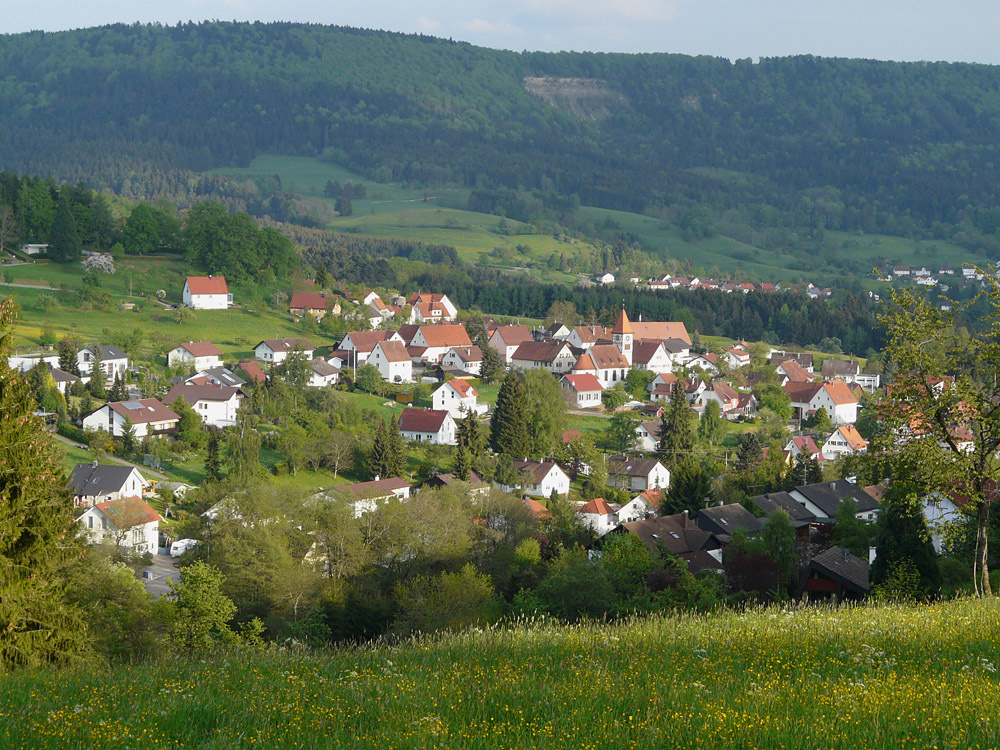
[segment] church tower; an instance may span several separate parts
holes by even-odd
[[[621,352],[631,367],[633,360],[633,328],[623,308],[619,317],[612,331],[612,342]]]

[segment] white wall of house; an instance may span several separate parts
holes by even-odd
[[[123,379],[128,368],[128,360],[126,356],[122,358],[110,358],[101,361],[101,368],[106,376],[106,380],[113,381],[117,375]],[[81,374],[85,376],[92,373],[94,360],[94,354],[90,349],[84,348],[77,353],[77,365]]]
[[[220,309],[224,310],[228,308],[232,302],[232,294],[191,294],[188,284],[185,281],[182,297],[183,304],[193,309],[205,310],[212,309]]]
[[[424,442],[433,444],[448,445],[457,445],[456,429],[456,425],[450,414],[442,425],[439,431],[435,433],[400,430],[400,433],[404,440],[415,442]]]
[[[834,425],[853,424],[857,421],[859,403],[855,402],[846,404],[835,404],[826,389],[822,388],[815,395],[809,403],[809,410],[817,411],[821,408],[825,408],[829,417]]]
[[[843,436],[839,430],[835,430],[828,438],[821,448],[821,452],[824,458],[831,461],[843,455],[855,455],[866,451],[864,449],[857,451],[853,448]]]
[[[596,409],[602,407],[602,391],[576,391],[564,381],[564,391],[570,394],[575,403],[575,408],[580,409]]]
[[[922,511],[931,535],[932,542],[936,553],[941,554],[947,532],[948,527],[961,521],[963,517],[961,511],[953,501],[937,493],[934,497],[925,498],[922,504]]]
[[[604,535],[616,528],[619,524],[619,518],[618,514],[608,514],[578,513],[577,517],[582,525],[592,530],[599,537]]]
[[[97,503],[131,497],[142,497],[143,493],[144,481],[137,469],[133,469],[121,487],[117,490],[96,495],[74,495],[74,503],[78,506],[92,506]]]
[[[83,529],[90,544],[115,543],[138,554],[150,553],[156,554],[158,547],[158,521],[153,521],[135,526],[125,531],[123,536],[101,510],[95,507],[91,507],[78,517],[77,521]]]
[[[658,442],[657,437],[649,432],[643,424],[639,424],[635,430],[637,437],[636,446],[639,451],[649,453],[656,451],[658,446]]]
[[[276,352],[265,342],[261,342],[254,350],[256,359],[269,363],[279,364],[285,361],[289,355],[297,351],[284,349]],[[297,350],[306,359],[312,359],[313,355],[313,350]]]
[[[432,405],[434,410],[448,411],[451,416],[456,419],[462,418],[467,413],[476,414],[478,405],[476,395],[471,394],[463,398],[449,383],[445,383],[432,394]]]
[[[397,361],[391,361],[386,358],[380,347],[376,346],[367,360],[367,364],[376,367],[384,380],[394,383],[407,383],[412,381],[412,361],[409,359]]]
[[[235,393],[228,401],[198,400],[191,405],[194,410],[202,419],[203,423],[210,426],[225,427],[236,424],[236,417],[240,402]]]
[[[670,473],[663,465],[658,462],[646,476],[631,476],[623,474],[616,475],[609,472],[607,481],[610,486],[620,487],[633,491],[643,491],[649,489],[660,489],[665,490],[669,487],[670,479]]]
[[[110,433],[116,437],[121,437],[124,432],[124,418],[117,412],[111,409],[108,405],[105,405],[83,419],[83,429],[89,429],[102,430]],[[161,430],[165,430],[176,425],[176,421],[160,423],[134,423],[135,436],[141,438]]]
[[[194,356],[189,351],[179,346],[168,353],[168,367],[175,367],[180,366],[189,367],[193,366],[196,371],[202,371],[213,368],[223,366],[222,359],[217,355]]]
[[[463,370],[472,374],[478,375],[481,370],[481,361],[475,361],[467,362],[457,355],[453,349],[449,349],[441,359],[441,365],[446,368]]]
[[[621,507],[617,514],[619,523],[626,523],[639,520],[644,520],[651,515],[656,516],[657,510],[645,498],[640,495]]]
[[[601,384],[605,389],[613,387],[617,383],[622,382],[626,379],[629,368],[611,368],[609,369],[601,369],[597,370],[596,376]]]
[[[668,373],[672,372],[674,364],[670,355],[664,350],[662,346],[656,348],[654,354],[647,363],[640,364],[633,362],[632,367],[635,369],[641,369],[656,373]]]

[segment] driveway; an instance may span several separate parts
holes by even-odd
[[[154,599],[170,593],[170,589],[167,582],[170,580],[179,581],[179,574],[174,560],[165,548],[160,548],[158,554],[154,556],[152,565],[143,569],[140,574],[140,579]]]

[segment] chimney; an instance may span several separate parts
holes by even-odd
[[[97,468],[98,466],[99,465],[97,460],[95,459],[92,464],[93,469],[94,468]]]
[[[378,475],[377,474],[374,480],[376,482],[380,481],[380,476]]]

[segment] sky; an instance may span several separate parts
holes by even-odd
[[[40,29],[50,31],[135,21],[174,24],[181,21],[240,20],[312,22],[427,34],[494,48],[549,51],[664,52],[711,55],[739,59],[804,54],[911,61],[956,61],[1000,64],[1000,46],[995,39],[1000,27],[1000,4],[992,0],[655,0],[421,0],[326,0],[55,0],[8,3],[0,17],[0,34]]]

